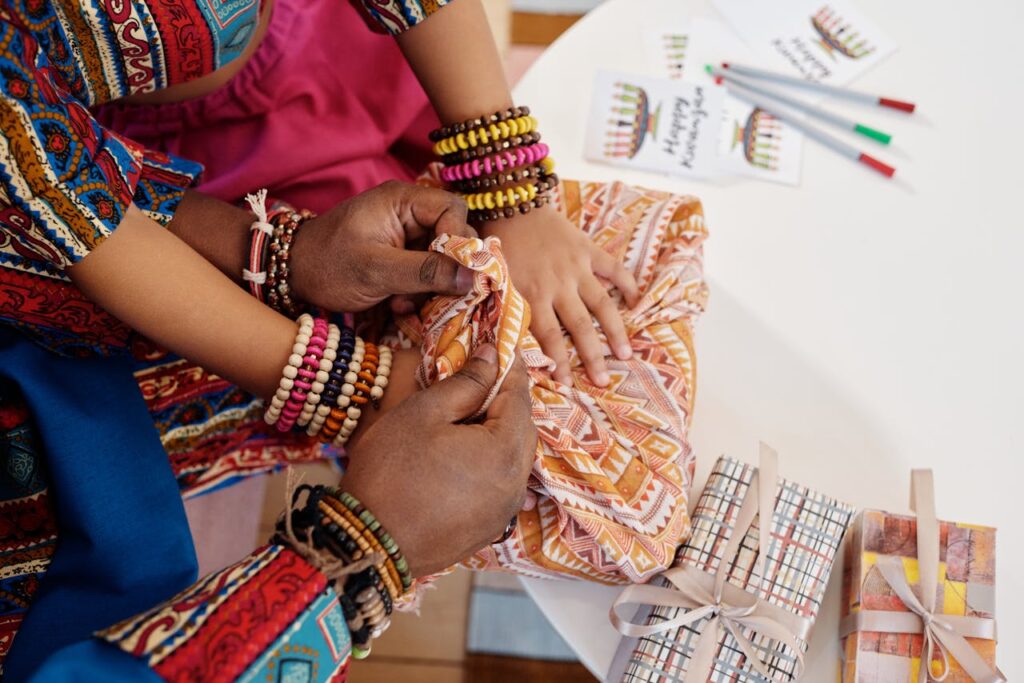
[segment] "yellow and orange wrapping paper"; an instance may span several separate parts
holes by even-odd
[[[607,353],[611,383],[604,389],[591,384],[568,337],[566,343],[573,368],[573,387],[551,380],[551,363],[529,332],[529,305],[512,285],[498,240],[441,236],[430,246],[476,272],[474,290],[464,297],[436,297],[419,314],[398,321],[403,343],[421,344],[425,358],[417,376],[424,387],[456,372],[480,343],[496,344],[501,379],[506,375],[518,351],[528,367],[539,442],[529,486],[538,501],[533,509],[520,512],[516,533],[503,543],[487,547],[466,563],[474,569],[506,569],[533,576],[566,576],[610,583],[644,581],[671,563],[677,546],[689,535],[687,500],[695,462],[686,437],[694,399],[695,373],[692,324],[705,307],[706,289],[702,272],[702,244],[706,235],[700,203],[694,198],[632,187],[621,183],[563,182],[555,200],[567,217],[601,247],[621,261],[635,275],[644,297],[632,310],[619,303],[635,356],[623,362]]]
[[[864,511],[855,523],[847,549],[844,572],[841,633],[843,652],[842,683],[923,683],[932,680],[948,683],[999,683],[1006,680],[995,665],[995,528],[937,521],[935,514],[931,471],[914,470],[912,503],[918,517],[891,514],[875,510]]]

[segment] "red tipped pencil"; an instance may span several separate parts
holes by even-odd
[[[746,66],[723,62],[722,67],[743,76],[789,85],[871,105],[880,106],[911,113],[915,112],[916,104],[905,101],[889,98],[831,85],[806,80],[802,78],[768,71]]]

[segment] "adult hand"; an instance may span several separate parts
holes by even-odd
[[[495,347],[487,345],[481,348],[459,373],[411,396],[369,428],[351,450],[350,465],[340,485],[367,506],[399,544],[414,576],[422,576],[444,569],[498,538],[522,505],[536,446],[536,432],[532,420],[528,382],[524,363],[518,360],[480,423],[461,423],[477,411],[498,377]]]
[[[444,191],[391,180],[340,204],[333,209],[307,222],[297,234],[291,250],[291,287],[297,299],[334,311],[359,311],[368,309],[392,295],[410,295],[426,293],[465,294],[472,286],[472,272],[442,254],[407,249],[408,244],[428,240],[441,233],[475,237],[475,231],[466,222],[467,208],[463,199]],[[407,298],[397,298],[394,306],[398,312],[410,312],[411,304]]]
[[[620,312],[597,275],[609,281],[619,289],[628,306],[635,305],[640,295],[635,279],[623,266],[553,208],[548,207],[505,221],[500,221],[487,228],[487,234],[499,235],[514,283],[531,305],[531,330],[545,352],[556,364],[554,379],[571,385],[572,377],[562,327],[568,332],[592,382],[600,387],[609,383],[604,351],[594,323],[594,317],[604,332],[612,353],[621,360],[631,358],[632,351]]]

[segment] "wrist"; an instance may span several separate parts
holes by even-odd
[[[479,229],[480,234],[485,237],[495,236],[503,240],[517,232],[525,230],[530,230],[536,225],[550,225],[549,221],[558,215],[557,208],[549,203],[526,214],[518,214],[510,218],[501,218],[497,220],[484,222]]]
[[[288,500],[291,507],[279,521],[272,541],[290,547],[324,575],[330,584],[335,585],[353,641],[353,655],[359,660],[369,654],[371,641],[387,629],[390,615],[397,601],[413,587],[413,577],[408,564],[397,543],[374,516],[359,500],[349,493],[322,486],[302,486],[293,492],[289,483]],[[305,501],[299,501],[303,492],[307,493]]]
[[[189,190],[184,195],[166,229],[187,244],[234,281],[240,281],[242,270],[246,265],[250,240],[249,228],[253,220],[252,214],[245,210],[201,193]]]

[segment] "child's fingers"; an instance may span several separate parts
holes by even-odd
[[[591,254],[592,266],[594,273],[609,280],[623,295],[626,302],[629,307],[635,306],[640,298],[639,288],[633,275],[616,259],[596,245],[592,245]]]
[[[577,292],[568,292],[555,303],[557,314],[571,336],[577,351],[593,383],[598,386],[604,387],[610,382],[602,347],[591,314]]]
[[[632,355],[632,349],[630,345],[623,320],[617,306],[598,281],[591,276],[580,288],[580,295],[583,301],[598,320],[608,340],[609,345],[616,357],[621,360],[628,360]]]
[[[554,379],[564,384],[572,384],[572,379],[568,355],[566,350],[562,331],[552,307],[548,305],[536,305],[532,309],[531,330],[542,348],[543,352],[555,362],[556,366],[553,375]]]

